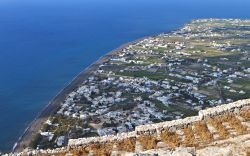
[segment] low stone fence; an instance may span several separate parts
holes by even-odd
[[[230,112],[237,113],[243,108],[250,108],[250,99],[244,99],[246,100],[241,100],[228,104],[226,104],[214,107],[199,111],[199,112],[198,116],[189,117],[182,119],[175,120],[152,124],[137,126],[133,132],[125,133],[114,135],[98,137],[87,138],[73,139],[69,140],[68,146],[70,147],[82,145],[86,145],[92,143],[106,143],[116,141],[121,141],[125,139],[136,137],[138,137],[141,135],[147,135],[158,134],[163,131],[167,130],[168,131],[175,131],[179,129],[185,128],[194,123],[202,120],[207,118],[222,114],[226,112]]]
[[[177,129],[181,129],[186,127],[192,124],[201,120],[202,119],[198,116],[192,116],[194,117],[189,117],[182,119],[175,120],[162,122],[161,123],[153,124],[144,125],[138,126],[135,128],[135,131],[137,135],[151,135],[157,133],[159,134],[160,132],[165,130],[172,131],[176,131]]]
[[[28,148],[23,150],[22,152],[17,153],[13,153],[1,155],[2,156],[50,156],[55,154],[60,155],[60,153],[66,153],[67,149],[67,147],[61,147],[63,148],[49,149],[28,149]]]
[[[218,106],[214,107],[199,111],[199,117],[202,119],[208,118],[214,116],[222,114],[226,112],[230,112],[237,113],[244,107],[244,108],[249,107],[250,107],[250,99],[244,99],[246,100],[241,100],[231,103]]]
[[[116,135],[110,135],[98,137],[83,138],[77,139],[70,139],[68,143],[69,148],[70,147],[84,145],[98,143],[102,143],[117,142],[130,138],[135,138],[136,136],[136,132],[134,131],[132,132],[124,133],[120,133]]]
[[[141,136],[142,135],[150,135],[159,134],[163,131],[175,131],[179,129],[182,129],[197,122],[213,116],[220,115],[227,112],[231,112],[237,114],[243,109],[250,109],[250,99],[244,99],[246,100],[241,100],[231,103],[218,106],[199,111],[198,116],[189,117],[182,119],[177,120],[169,121],[153,124],[143,125],[135,127],[135,131],[126,133],[122,133],[115,135],[110,135],[99,137],[84,138],[74,139],[70,139],[68,143],[68,147],[62,148],[43,150],[32,150],[24,151],[20,153],[16,154],[9,154],[12,156],[12,155],[17,156],[21,156],[26,154],[31,155],[44,154],[50,155],[54,153],[61,153],[66,151],[71,148],[76,148],[90,144],[102,144],[114,142],[119,142],[123,141],[127,139],[133,139]]]

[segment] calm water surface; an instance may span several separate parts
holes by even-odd
[[[74,76],[101,56],[120,45],[129,41],[145,36],[173,30],[178,28],[192,19],[197,18],[208,18],[212,17],[223,18],[250,18],[250,0],[244,0],[201,0],[20,0],[0,0],[0,144],[0,151],[5,151],[10,150],[17,139],[27,126],[37,114]]]

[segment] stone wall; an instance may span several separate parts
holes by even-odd
[[[136,137],[136,133],[134,130],[133,132],[123,133],[122,133],[115,135],[110,135],[99,137],[82,138],[78,139],[70,139],[68,143],[69,148],[70,147],[84,145],[96,143],[104,143],[113,142],[117,142],[130,138],[134,138]]]
[[[169,121],[153,124],[143,125],[135,127],[135,131],[126,133],[122,133],[115,135],[110,135],[99,137],[84,138],[74,139],[70,139],[68,143],[68,147],[62,148],[43,150],[27,150],[17,154],[6,154],[9,155],[19,156],[26,155],[30,155],[45,154],[49,155],[54,154],[63,153],[67,152],[67,150],[85,146],[89,144],[103,144],[113,142],[117,142],[132,138],[136,138],[141,136],[142,135],[147,135],[160,134],[160,132],[165,131],[175,131],[179,129],[185,128],[194,123],[205,119],[211,117],[229,112],[236,113],[236,114],[240,112],[240,110],[245,109],[250,109],[250,99],[244,99],[246,100],[241,100],[228,104],[226,104],[203,110],[199,111],[199,112],[198,116],[189,117],[182,119],[177,120]]]
[[[133,137],[137,137],[141,135],[150,135],[158,133],[165,130],[172,131],[173,131],[187,127],[192,124],[201,120],[228,112],[238,113],[242,108],[249,108],[250,106],[250,99],[244,99],[246,100],[241,100],[228,104],[226,104],[203,110],[199,111],[199,112],[198,116],[189,117],[182,119],[169,121],[153,124],[143,125],[135,127],[135,131],[127,133],[123,133],[115,135],[98,137],[87,138],[73,139],[69,140],[68,146],[70,147],[89,144],[90,143],[104,143],[116,141],[120,141],[124,139]]]
[[[202,120],[203,119],[214,116],[222,114],[226,112],[230,112],[237,113],[244,107],[244,108],[249,107],[250,107],[250,99],[244,99],[246,100],[241,100],[231,103],[218,106],[214,107],[199,111],[199,116]]]

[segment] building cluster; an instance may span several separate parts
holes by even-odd
[[[84,123],[85,128],[80,124],[72,127],[81,129],[79,136],[88,134],[93,134],[101,136],[124,132],[132,131],[136,126],[151,123],[181,118],[195,114],[200,110],[205,108],[235,101],[241,99],[249,97],[250,93],[250,47],[249,42],[250,21],[238,20],[229,20],[209,19],[207,20],[196,20],[182,28],[181,30],[144,39],[123,48],[119,50],[115,53],[106,61],[86,80],[82,84],[77,90],[68,95],[60,108],[47,124],[60,128],[58,117],[68,118],[79,121],[76,123]],[[72,131],[70,126],[63,134],[57,135],[55,129],[57,128],[43,130],[40,134],[45,137],[49,141],[53,140],[57,146],[63,146]]]

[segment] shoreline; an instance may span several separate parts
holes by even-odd
[[[102,56],[100,57],[94,62],[87,67],[85,68],[68,83],[60,90],[52,100],[48,102],[48,104],[44,107],[27,127],[14,146],[12,152],[17,152],[21,151],[25,148],[26,148],[28,144],[31,140],[34,135],[38,133],[41,128],[46,120],[52,115],[60,108],[61,104],[67,97],[70,93],[78,88],[82,83],[84,81],[89,77],[92,76],[93,72],[97,70],[99,67],[101,65],[110,59],[110,57],[116,56],[119,51],[129,46],[129,45],[133,45],[144,39],[151,37],[155,37],[158,34],[153,34],[155,35],[150,35],[122,44],[116,48],[108,52]],[[158,35],[168,33],[174,32],[175,30],[172,31],[160,33]]]
[[[24,131],[22,135],[18,138],[17,142],[13,145],[12,152],[19,152],[27,148],[31,140],[37,133],[42,127],[44,122],[52,115],[56,112],[61,105],[61,104],[67,97],[70,93],[79,87],[93,72],[94,71],[98,69],[99,65],[100,65],[107,61],[111,57],[115,55],[118,51],[132,44],[134,44],[140,41],[149,37],[153,37],[158,35],[162,33],[152,35],[143,37],[130,42],[128,42],[119,46],[119,47],[114,49],[102,56],[93,63],[84,69],[77,75],[62,89],[56,95],[38,114],[33,121],[30,122],[30,123]],[[168,33],[166,32],[162,32],[164,33]],[[171,32],[173,31],[168,31]]]

